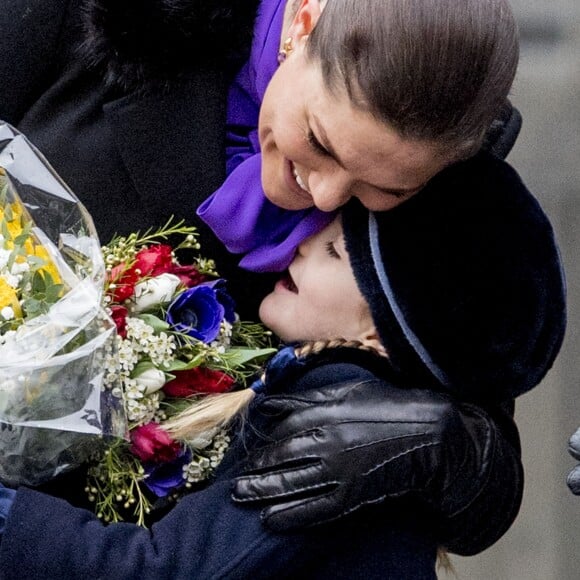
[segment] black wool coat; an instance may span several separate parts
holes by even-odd
[[[228,255],[221,244],[195,215],[196,207],[221,184],[225,175],[225,114],[228,83],[249,46],[257,1],[151,0],[0,0],[0,118],[14,125],[34,143],[90,211],[103,244],[113,236],[162,225],[172,215],[200,228],[203,255],[216,259],[221,274],[229,279],[243,317],[255,317],[255,308],[269,281],[236,269],[237,259]]]

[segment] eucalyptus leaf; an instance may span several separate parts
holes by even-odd
[[[53,284],[47,287],[45,295],[46,297],[46,301],[52,304],[56,303],[60,299],[62,295],[63,289],[64,288],[63,284]]]
[[[55,281],[52,275],[47,271],[45,270],[41,273],[43,277],[45,282],[45,287],[48,288],[55,285]]]
[[[32,282],[32,291],[33,295],[45,294],[46,289],[46,285],[45,280],[41,273],[37,272],[33,277]]]

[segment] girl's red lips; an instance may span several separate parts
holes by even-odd
[[[286,272],[282,278],[276,283],[276,288],[283,289],[292,293],[298,294],[298,289],[293,280],[289,272]]]

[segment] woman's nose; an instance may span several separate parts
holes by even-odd
[[[345,204],[351,198],[351,184],[347,177],[341,174],[315,173],[311,173],[309,177],[309,189],[315,206],[319,209],[327,212],[335,210]]]

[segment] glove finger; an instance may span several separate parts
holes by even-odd
[[[300,399],[296,399],[292,397],[283,397],[271,396],[265,398],[258,406],[260,412],[269,416],[277,416],[290,413],[296,410],[305,408],[311,405],[311,403]]]
[[[356,422],[327,426],[296,434],[291,437],[276,441],[252,453],[248,459],[246,473],[265,473],[300,467],[322,461],[329,471],[333,465],[356,464],[359,471],[381,466],[392,461],[411,461],[416,451],[426,458],[441,451],[437,439],[429,433],[424,432],[422,425],[414,426],[397,424],[393,425],[387,423],[373,424]],[[337,475],[341,474],[339,466]],[[272,434],[277,438],[277,433]]]
[[[580,495],[580,466],[577,466],[569,472],[567,479],[567,484],[569,488],[574,495]]]
[[[409,432],[443,431],[452,425],[456,409],[444,399],[425,399],[424,394],[411,390],[402,394],[400,389],[386,389],[384,385],[378,385],[383,388],[380,396],[375,392],[378,387],[373,383],[345,387],[343,398],[331,400],[323,403],[309,405],[297,398],[271,398],[266,407],[270,412],[280,415],[285,412],[286,414],[271,434],[273,440],[279,440],[291,437],[298,433],[317,428],[340,424],[365,424],[368,432],[367,439],[371,439],[371,435],[378,430],[390,431],[394,434]],[[381,434],[373,439],[380,439]]]
[[[267,527],[276,532],[281,532],[323,524],[341,517],[345,512],[342,507],[343,503],[338,493],[331,492],[325,495],[312,498],[307,498],[281,503],[265,508],[261,513],[261,519]]]
[[[569,438],[569,444],[568,448],[569,452],[575,459],[580,460],[580,428]]]
[[[298,433],[290,438],[275,441],[267,446],[253,452],[248,459],[246,472],[272,471],[283,469],[292,465],[313,463],[320,460],[320,452],[324,451],[328,433],[324,434],[319,428],[302,433]]]
[[[324,473],[322,467],[320,463],[293,469],[288,469],[273,473],[245,475],[235,479],[232,495],[236,502],[251,502],[284,499],[306,494],[310,497],[328,492],[329,487],[335,487],[335,482],[329,481],[324,481]]]
[[[260,411],[276,414],[291,411],[295,409],[310,408],[314,403],[316,405],[329,402],[337,401],[348,395],[356,386],[349,382],[342,385],[334,385],[330,387],[321,387],[317,389],[311,389],[303,393],[292,395],[274,395],[266,397],[259,405]]]

